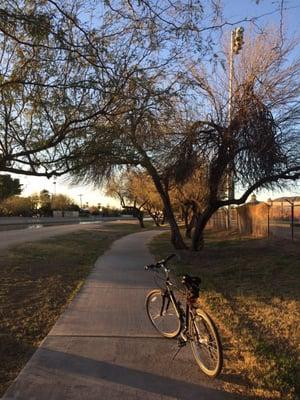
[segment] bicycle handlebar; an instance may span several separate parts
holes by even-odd
[[[155,264],[150,264],[145,266],[146,271],[148,269],[150,269],[160,268],[164,267],[167,262],[174,257],[175,257],[175,254],[172,254],[170,255],[166,258],[159,261]]]
[[[191,276],[187,274],[183,275],[179,275],[181,278],[181,283],[185,285],[185,286],[189,291],[192,295],[194,298],[198,297],[199,293],[199,289],[201,281],[201,278],[195,276]],[[166,263],[175,256],[175,254],[171,254],[166,258],[159,261],[155,264],[152,264],[145,266],[146,271],[147,270],[161,269],[161,268],[165,270],[167,280],[169,280],[169,274],[170,270],[166,268]]]

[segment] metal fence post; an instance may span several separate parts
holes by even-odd
[[[292,236],[292,240],[294,240],[294,203],[292,203],[291,206],[291,222]]]
[[[291,232],[292,240],[294,240],[294,201],[292,200],[286,199],[286,200],[291,206]]]
[[[268,210],[267,215],[267,235],[269,239],[270,233],[270,207],[271,206],[267,205],[267,212]]]

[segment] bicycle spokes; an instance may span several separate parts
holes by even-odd
[[[162,293],[162,292],[158,290],[150,293],[148,296],[146,306],[147,304],[147,309],[148,315],[152,323],[159,332],[165,336],[170,337],[174,337],[179,333],[180,329],[180,321],[176,310],[174,305],[169,297]]]
[[[202,315],[197,315],[192,317],[191,326],[191,344],[194,356],[201,369],[208,375],[214,377],[219,373],[222,365],[222,360],[220,343],[216,332],[212,322],[206,314],[202,313]]]

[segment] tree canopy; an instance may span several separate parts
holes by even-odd
[[[155,77],[169,72],[173,78],[179,73],[177,60],[182,60],[189,48],[197,42],[198,56],[213,46],[208,34],[212,29],[201,31],[202,23],[212,28],[220,12],[214,1],[203,7],[201,1],[195,0],[192,4],[188,1],[151,4],[146,1],[133,1],[119,0],[100,2],[92,0],[61,1],[50,0],[42,1],[4,0],[0,10],[0,157],[0,171],[47,176],[64,174],[75,166],[70,161],[80,157],[82,140],[96,124],[101,125],[103,117],[114,118],[128,110],[125,104],[124,90],[131,78],[141,71],[147,71],[147,77]]]
[[[222,206],[243,203],[252,192],[258,188],[298,179],[300,175],[299,142],[300,97],[299,60],[291,58],[295,44],[285,39],[281,24],[277,30],[263,29],[245,38],[246,51],[237,58],[233,87],[230,118],[228,116],[228,71],[226,61],[227,50],[216,52],[216,39],[221,30],[235,21],[225,21],[219,3],[214,1],[188,0],[159,2],[115,0],[105,1],[100,7],[99,2],[91,0],[79,1],[18,1],[6,0],[0,11],[0,97],[0,170],[28,174],[51,176],[69,172],[78,180],[84,179],[94,183],[101,182],[126,168],[146,172],[160,197],[166,217],[171,227],[173,245],[178,248],[185,248],[176,220],[171,192],[176,186],[181,188],[201,171],[194,185],[205,186],[202,198],[194,212],[193,249],[200,248],[203,230],[212,214]],[[242,194],[237,197],[223,195],[228,175],[232,175]]]
[[[124,165],[141,166],[150,175],[161,198],[173,233],[173,242],[175,246],[184,247],[175,220],[170,197],[170,190],[174,184],[183,184],[189,180],[198,168],[202,171],[198,186],[205,184],[205,195],[197,212],[192,246],[197,249],[202,240],[202,232],[212,214],[219,208],[231,204],[242,204],[252,192],[258,188],[298,179],[300,175],[299,142],[298,125],[294,122],[300,119],[300,97],[299,60],[286,62],[286,57],[292,50],[292,45],[283,43],[279,48],[280,35],[267,30],[259,35],[248,39],[254,53],[252,60],[252,68],[243,68],[242,63],[248,60],[241,58],[238,70],[245,72],[236,77],[232,102],[232,118],[228,120],[228,99],[224,85],[226,81],[226,71],[219,70],[219,79],[213,79],[210,72],[205,70],[204,66],[191,65],[188,74],[177,79],[176,85],[161,87],[161,77],[151,78],[144,72],[132,77],[124,91],[128,112],[112,120],[107,120],[105,125],[95,127],[95,132],[83,145],[86,164],[77,171],[80,177],[95,181],[109,175],[116,167]],[[234,175],[235,182],[243,192],[239,197],[225,198],[224,193],[224,186],[229,173]],[[265,89],[272,86],[272,92]]]
[[[14,195],[18,195],[21,194],[22,190],[22,186],[20,183],[19,179],[13,178],[9,175],[0,175],[0,201],[2,201]]]

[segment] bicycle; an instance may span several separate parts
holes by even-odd
[[[159,271],[163,271],[165,275],[164,282],[164,288],[160,289],[155,289],[149,292],[146,297],[146,308],[148,316],[152,324],[160,334],[168,338],[174,338],[179,337],[178,343],[180,348],[184,346],[189,342],[191,346],[194,357],[201,370],[209,377],[214,378],[218,376],[221,371],[223,362],[223,355],[221,343],[218,332],[210,316],[197,306],[196,302],[199,296],[201,279],[197,277],[186,275],[181,276],[181,281],[185,289],[185,298],[186,306],[184,311],[181,302],[176,299],[174,292],[172,288],[175,285],[171,282],[170,275],[170,270],[166,266],[167,262],[176,255],[172,254],[165,259],[149,265],[144,269]]]

